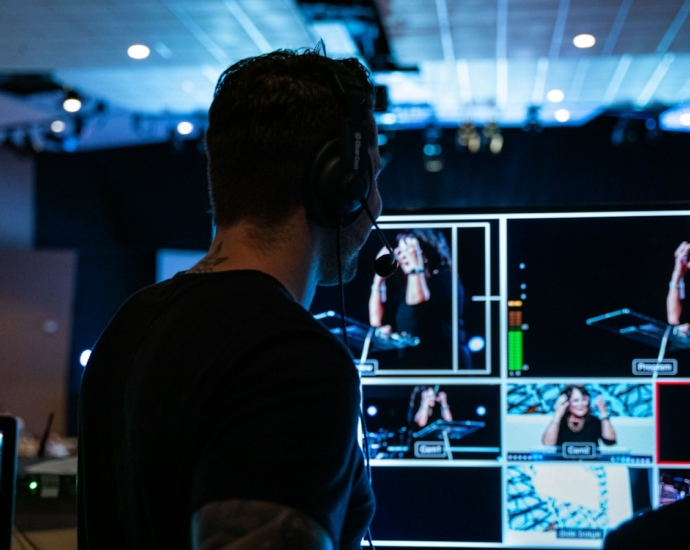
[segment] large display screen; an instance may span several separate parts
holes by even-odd
[[[668,325],[667,307],[681,311],[681,323],[690,322],[690,304],[686,305],[682,284],[672,280],[673,267],[688,260],[673,256],[682,242],[690,239],[690,211],[500,213],[488,215],[407,215],[382,217],[379,224],[402,264],[395,274],[384,280],[374,274],[373,264],[383,245],[374,232],[362,250],[357,277],[345,287],[345,331],[362,377],[364,429],[378,506],[371,532],[377,547],[494,547],[599,548],[607,531],[635,515],[685,497],[690,489],[690,414],[690,337],[685,327]],[[343,331],[337,288],[319,289],[311,311],[337,335]]]

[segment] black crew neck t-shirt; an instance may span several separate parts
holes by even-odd
[[[205,503],[227,499],[263,500],[291,506],[308,514],[328,531],[338,549],[358,548],[373,514],[374,502],[357,436],[360,396],[359,379],[349,352],[271,276],[255,271],[231,271],[205,274],[183,274],[137,292],[120,309],[93,349],[82,383],[79,418],[79,549],[191,549],[191,516]]]

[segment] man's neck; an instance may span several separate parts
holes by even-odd
[[[318,281],[318,265],[315,241],[315,237],[310,230],[306,219],[302,216],[295,216],[290,221],[284,233],[290,237],[265,244],[257,243],[255,232],[250,224],[240,222],[228,227],[218,228],[208,253],[203,259],[187,272],[191,273],[217,272],[235,270],[256,270],[272,276],[283,284],[297,302],[308,310],[313,298]]]

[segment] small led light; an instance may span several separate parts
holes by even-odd
[[[60,133],[66,130],[66,125],[64,121],[60,120],[56,120],[51,123],[50,127],[52,132],[56,133]]]
[[[82,367],[85,367],[87,364],[91,354],[91,350],[90,349],[86,349],[80,354],[80,358],[79,360]]]
[[[570,118],[570,113],[568,110],[564,109],[560,109],[555,112],[554,116],[557,121],[562,123],[567,122]]]
[[[584,49],[585,48],[589,48],[595,45],[596,41],[595,36],[588,34],[581,34],[576,36],[573,40],[573,44],[578,48]]]
[[[556,89],[552,89],[554,90],[550,90],[547,94],[547,98],[550,102],[555,103],[560,103],[564,98],[564,93],[562,90]]]
[[[137,60],[141,60],[147,58],[150,54],[150,50],[147,46],[140,44],[135,44],[128,48],[127,52],[130,58]]]
[[[378,412],[378,408],[372,405],[367,408],[367,414],[370,416],[375,416]]]
[[[477,407],[476,412],[478,416],[485,416],[487,411],[485,407],[481,405]]]
[[[35,491],[38,487],[38,483],[35,481],[31,481],[29,484],[29,488],[31,491]]]
[[[687,112],[680,115],[679,120],[680,124],[684,126],[690,126],[690,113],[687,113]]]
[[[192,133],[194,129],[194,125],[190,122],[186,121],[182,121],[178,123],[177,128],[177,132],[181,135],[188,135]]]

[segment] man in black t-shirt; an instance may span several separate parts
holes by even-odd
[[[336,285],[340,271],[345,282],[355,275],[357,253],[371,232],[371,219],[382,211],[376,180],[380,165],[372,106],[372,87],[365,70],[355,59],[334,61],[313,50],[300,53],[281,51],[236,63],[221,75],[210,111],[206,142],[209,159],[210,194],[217,231],[207,256],[189,271],[138,292],[123,305],[97,342],[85,371],[80,399],[79,496],[79,549],[183,549],[215,547],[322,550],[358,548],[373,514],[374,501],[357,438],[359,379],[348,350],[307,313],[317,285]]]

